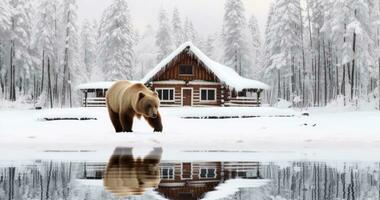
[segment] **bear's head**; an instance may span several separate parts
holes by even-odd
[[[152,92],[152,94],[148,94],[145,92],[139,92],[138,95],[138,99],[137,112],[142,115],[149,118],[157,118],[158,116],[158,109],[160,102],[158,96],[156,92]]]

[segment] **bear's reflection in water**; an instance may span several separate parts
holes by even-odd
[[[103,183],[106,190],[112,193],[116,196],[121,198],[126,197],[132,195],[142,195],[146,189],[151,188],[156,188],[160,182],[159,165],[162,153],[162,148],[154,148],[148,155],[143,158],[134,158],[132,152],[132,148],[117,147],[119,148],[116,148],[107,165],[106,170],[104,174]]]

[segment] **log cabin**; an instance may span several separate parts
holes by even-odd
[[[269,89],[269,86],[261,82],[245,78],[241,76],[231,68],[218,63],[212,60],[208,57],[194,45],[190,42],[186,42],[164,59],[140,81],[157,92],[160,98],[162,106],[259,106],[261,94],[264,90]]]
[[[233,69],[212,60],[190,42],[186,42],[179,47],[153,68],[143,79],[139,81],[157,93],[161,101],[161,106],[166,107],[195,106],[195,107],[206,106],[260,106],[261,102],[262,91],[269,89],[269,86],[262,82],[242,77]],[[86,107],[89,106],[105,106],[105,92],[111,86],[110,82],[102,82],[104,83],[85,84],[78,87],[84,94],[82,105]],[[95,97],[88,98],[88,92],[95,93]]]

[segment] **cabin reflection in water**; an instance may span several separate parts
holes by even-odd
[[[103,179],[105,189],[118,197],[125,197],[133,195],[141,195],[149,188],[154,188],[162,196],[168,199],[179,199],[184,200],[201,199],[207,193],[214,190],[218,185],[223,183],[229,179],[241,178],[246,179],[256,179],[260,178],[260,166],[258,162],[167,162],[165,161],[160,163],[162,149],[155,149],[147,156],[141,159],[136,159],[132,157],[132,148],[117,148],[111,157],[110,161],[107,165],[99,163],[88,163],[84,165],[83,175],[82,179]]]
[[[260,177],[259,163],[255,162],[180,162],[175,163],[161,163],[160,167],[161,173],[161,181],[157,190],[162,195],[169,199],[200,199],[208,192],[213,191],[215,187],[224,182],[225,180],[237,178],[245,178],[256,179]]]

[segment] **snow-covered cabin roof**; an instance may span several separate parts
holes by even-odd
[[[97,89],[108,89],[116,82],[110,81],[106,82],[94,82],[82,84],[77,86],[76,89],[80,90]]]
[[[108,89],[117,81],[106,81],[102,82],[93,82],[89,83],[81,84],[76,87],[77,90],[86,90],[103,89]],[[140,83],[140,81],[129,81],[135,83]]]
[[[164,59],[151,71],[140,81],[144,83],[147,83],[153,79],[153,77],[163,69],[165,69],[172,60],[187,48],[206,66],[207,70],[213,72],[220,81],[225,84],[229,87],[233,88],[238,91],[245,89],[269,89],[270,87],[264,83],[258,81],[245,78],[240,76],[236,71],[231,68],[216,62],[211,59],[207,56],[194,45],[190,42],[186,42],[179,47]]]

